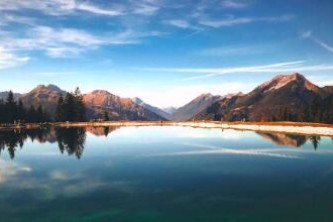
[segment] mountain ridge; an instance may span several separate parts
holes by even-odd
[[[278,118],[281,118],[281,112],[287,112],[291,120],[297,121],[302,119],[306,119],[305,114],[306,116],[310,109],[316,108],[319,110],[317,106],[323,106],[330,102],[325,100],[330,98],[331,92],[331,87],[319,87],[308,80],[302,75],[298,73],[287,75],[279,75],[260,85],[250,92],[242,96],[239,96],[228,99],[221,100],[204,110],[193,118],[199,120],[205,120],[210,119],[217,120],[238,121],[242,120],[251,121],[272,121]],[[331,108],[326,108],[322,110],[320,115],[329,115]],[[318,113],[311,113],[311,115],[319,115]]]
[[[133,98],[123,98],[109,92],[110,91],[99,89],[82,95],[83,100],[87,107],[87,116],[91,118],[103,119],[106,111],[111,120],[163,120],[182,121],[193,120],[223,120],[234,121],[238,120],[255,121],[272,121],[280,117],[282,111],[288,109],[288,115],[293,117],[292,120],[304,119],[309,109],[318,108],[322,108],[320,115],[325,115],[329,117],[333,110],[333,86],[320,87],[312,83],[300,73],[293,73],[286,75],[277,75],[271,79],[259,85],[248,93],[244,94],[240,92],[235,94],[230,93],[223,96],[206,93],[200,95],[181,107],[177,108],[171,107],[164,108],[159,108],[146,103],[141,99],[137,97]],[[36,107],[40,104],[49,113],[53,116],[56,109],[58,98],[68,93],[55,85],[51,84],[45,85],[41,84],[24,94],[14,93],[15,100],[21,100],[28,109],[32,105]],[[8,96],[8,91],[0,92],[0,99],[6,100],[6,96]]]

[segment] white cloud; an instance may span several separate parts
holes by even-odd
[[[84,11],[96,14],[111,16],[116,16],[123,15],[124,13],[123,9],[118,7],[119,8],[110,9],[106,9],[100,8],[94,5],[85,3],[81,3],[83,4],[79,4],[77,7],[78,10]]]
[[[328,51],[332,53],[333,53],[333,46],[331,46],[326,43],[325,43],[318,39],[315,39],[316,44],[317,43],[322,47]]]
[[[236,9],[240,9],[247,8],[250,4],[247,2],[239,0],[223,0],[221,3],[224,8]]]
[[[7,13],[2,13],[0,16],[0,27],[3,26],[5,26],[14,23],[14,24],[18,24],[31,25],[29,26],[35,25],[36,21],[34,18],[27,17],[25,16],[21,16],[13,14]]]
[[[293,72],[316,71],[320,71],[333,70],[333,64],[306,65],[305,61],[292,61],[288,62],[276,63],[266,65],[248,66],[241,67],[221,68],[155,68],[145,69],[148,71],[171,72],[182,73],[201,74],[192,77],[184,78],[184,80],[191,80],[208,78],[213,77],[230,74],[249,73],[276,73],[289,72],[287,73]]]
[[[316,43],[326,50],[332,53],[333,53],[333,46],[330,45],[317,38],[314,36],[313,35],[311,30],[307,30],[309,31],[304,31],[306,32],[301,33],[301,37],[307,39],[307,38],[311,39]]]
[[[195,55],[204,56],[213,56],[240,55],[247,55],[251,54],[262,53],[264,52],[267,53],[268,49],[272,48],[272,46],[265,46],[265,50],[264,51],[262,50],[262,46],[257,45],[254,45],[250,46],[240,46],[220,47],[204,49],[196,53],[195,54]]]
[[[28,0],[30,1],[22,0],[0,0],[0,11],[15,11],[27,9],[31,10],[35,10],[43,12],[45,14],[57,16],[59,15],[70,14],[74,13],[79,10],[95,14],[111,16],[117,16],[123,14],[123,10],[117,7],[110,9],[104,8],[94,5],[83,2],[72,0]]]
[[[190,23],[188,21],[179,19],[172,19],[174,20],[169,20],[165,21],[165,23],[176,27],[183,28],[188,28],[190,27]]]
[[[223,19],[212,19],[206,18],[199,20],[199,24],[215,28],[225,27],[239,25],[252,23],[257,22],[283,22],[288,21],[293,19],[295,17],[292,15],[281,15],[283,16],[271,17],[238,17],[230,16]]]
[[[11,33],[6,33],[1,35],[0,43],[4,49],[9,51],[32,50],[37,50],[44,51],[49,57],[69,57],[78,55],[86,50],[95,49],[103,45],[117,45],[136,44],[140,43],[141,39],[150,36],[159,36],[164,34],[156,31],[146,32],[136,32],[129,30],[117,33],[109,33],[103,36],[97,36],[83,30],[64,28],[53,28],[46,26],[35,26],[26,30],[26,37],[18,38],[11,35]]]
[[[186,151],[172,152],[160,154],[152,155],[149,156],[172,156],[205,155],[239,155],[256,156],[260,156],[276,158],[284,158],[297,159],[304,158],[299,155],[292,155],[285,153],[285,151],[280,152],[282,151],[275,149],[237,149],[220,147],[203,145],[191,144],[186,144],[187,146],[195,148],[200,148],[200,150],[197,149],[195,150]]]
[[[160,8],[156,6],[149,4],[139,4],[135,6],[133,10],[134,14],[146,15],[147,16],[155,14]]]
[[[24,64],[30,60],[30,58],[26,56],[19,56],[15,54],[12,52],[8,51],[4,48],[0,46],[0,70],[3,69],[10,68],[15,66]]]
[[[302,39],[303,38],[307,38],[311,37],[312,33],[309,29],[308,31],[306,31],[302,33],[301,34]]]
[[[203,31],[203,29],[197,26],[193,25],[188,21],[184,19],[171,19],[169,20],[165,20],[164,23],[168,25],[183,29],[189,29],[196,30],[196,32],[195,33]]]
[[[227,26],[231,26],[245,24],[253,22],[255,20],[252,18],[229,18],[225,19],[217,20],[210,19],[206,19],[199,21],[200,24],[211,27],[217,28]]]
[[[23,164],[17,163],[12,161],[0,160],[0,166],[1,164],[0,171],[0,184],[12,179],[17,175],[19,174],[28,173],[32,172],[32,168],[26,165],[21,165]]]

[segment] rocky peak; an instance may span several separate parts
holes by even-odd
[[[131,100],[136,104],[141,105],[139,104],[144,104],[144,103],[140,98],[136,97]]]
[[[279,89],[283,87],[292,82],[295,82],[295,84],[306,87],[309,90],[313,91],[318,92],[319,89],[320,88],[313,84],[309,81],[302,75],[298,73],[292,73],[294,74],[284,75],[279,75],[268,81],[259,86],[259,89],[265,92],[265,93],[271,91]]]
[[[103,95],[108,96],[106,95],[111,95],[111,93],[105,90],[95,90],[91,92],[91,94],[98,95]]]

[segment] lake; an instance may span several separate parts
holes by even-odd
[[[326,137],[308,136],[215,129],[163,126],[145,127],[95,128],[61,128],[55,129],[4,131],[0,132],[0,220],[5,222],[18,221],[93,221],[178,222],[193,222],[244,221],[248,222],[301,221],[333,221],[333,147],[332,138]]]

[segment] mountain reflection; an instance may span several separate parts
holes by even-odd
[[[79,160],[82,156],[84,151],[87,134],[88,133],[98,137],[107,137],[114,131],[121,127],[77,127],[67,128],[49,127],[51,128],[29,129],[24,129],[6,130],[0,131],[0,157],[4,152],[8,152],[10,159],[15,159],[16,151],[23,148],[25,143],[30,141],[40,143],[57,143],[60,153],[75,157]],[[297,135],[282,133],[267,133],[257,132],[257,134],[273,143],[281,146],[300,147],[308,143],[312,144],[313,148],[316,150],[319,148],[321,140],[321,136],[309,136]]]
[[[11,159],[15,159],[15,153],[18,149],[22,149],[25,143],[29,139],[32,141],[36,141],[40,143],[53,143],[57,142],[59,149],[62,154],[66,153],[69,155],[75,155],[79,160],[83,154],[86,138],[86,131],[96,136],[103,136],[107,137],[111,132],[119,128],[113,127],[93,127],[81,128],[77,128],[49,128],[18,130],[6,130],[0,132],[0,157],[6,149],[7,150]]]
[[[269,140],[274,143],[278,145],[285,145],[293,147],[300,147],[304,145],[307,141],[310,141],[312,144],[315,150],[317,150],[319,146],[321,138],[320,136],[309,136],[297,135],[281,133],[260,133],[258,132],[256,133],[264,138]]]

